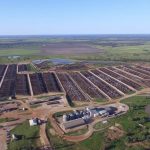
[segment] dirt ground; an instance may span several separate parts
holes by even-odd
[[[121,126],[117,125],[118,126],[112,126],[110,127],[106,136],[110,141],[113,141],[118,139],[122,137],[125,133],[122,129]]]
[[[85,54],[100,53],[104,52],[104,50],[96,48],[87,44],[88,43],[72,42],[60,42],[56,43],[50,43],[43,45],[42,50],[41,48],[41,53],[44,54],[52,54],[56,55],[61,54]]]

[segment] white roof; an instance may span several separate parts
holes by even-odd
[[[30,119],[29,122],[30,126],[34,126],[37,125],[37,120],[35,119]]]

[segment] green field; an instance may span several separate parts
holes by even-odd
[[[11,134],[15,134],[21,136],[21,139],[16,141],[11,141],[9,145],[8,146],[8,150],[21,150],[25,149],[26,150],[33,149],[40,145],[39,138],[39,128],[38,126],[34,126],[30,127],[29,124],[29,123],[30,122],[26,121],[16,127],[12,130],[11,129]]]
[[[73,132],[66,133],[66,135],[75,136],[81,135],[86,133],[88,130],[88,128],[84,128]]]
[[[35,55],[36,54],[37,56],[40,51],[38,50],[34,50],[30,49],[32,50],[22,49],[11,49],[9,50],[0,50],[0,56],[6,56],[17,55],[21,56],[19,55]]]
[[[7,56],[18,55],[22,57],[16,60],[18,61],[31,60],[35,59],[54,58],[68,58],[80,60],[91,60],[120,61],[150,61],[150,38],[146,36],[138,36],[136,37],[131,35],[130,37],[124,35],[121,37],[117,36],[112,36],[112,37],[108,35],[107,37],[102,37],[100,36],[96,38],[92,38],[91,36],[81,37],[80,36],[75,38],[73,37],[66,38],[65,36],[63,37],[38,37],[14,38],[10,38],[6,39],[4,38],[0,38],[0,56],[5,57],[5,61],[7,61]],[[81,52],[82,50],[82,53],[78,53]],[[13,61],[15,60],[10,60]]]

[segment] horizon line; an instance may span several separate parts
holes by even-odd
[[[5,36],[73,36],[71,35],[76,36],[81,36],[84,35],[82,36],[87,35],[150,35],[150,33],[112,33],[98,34],[100,33],[96,34],[92,33],[94,34],[90,33],[92,34],[89,33],[85,34],[76,34],[72,33],[74,34],[12,34],[8,35],[10,34],[6,35],[8,34],[2,35],[0,35],[0,37]]]

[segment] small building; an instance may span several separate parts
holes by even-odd
[[[107,124],[107,120],[105,120],[101,122],[104,124]]]
[[[85,125],[85,122],[83,118],[79,118],[77,119],[72,120],[65,122],[64,121],[61,125],[63,129],[69,129],[83,125]]]
[[[100,110],[99,113],[99,115],[104,116],[102,115],[107,115],[109,113],[105,110]]]
[[[14,140],[18,140],[17,135],[16,134],[12,134],[12,139]]]
[[[29,120],[29,124],[30,126],[34,126],[38,125],[38,118],[34,118]]]
[[[88,112],[90,113],[90,117],[95,117],[99,116],[99,112],[95,109],[89,109]]]

